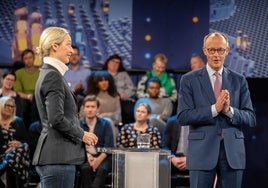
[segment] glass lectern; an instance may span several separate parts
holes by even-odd
[[[171,167],[168,158],[170,154],[170,150],[140,149],[113,149],[112,152],[113,163],[113,167],[112,180],[113,188],[170,188],[170,180]]]

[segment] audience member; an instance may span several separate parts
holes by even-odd
[[[20,95],[21,99],[22,117],[26,127],[28,128],[31,122],[32,101],[35,89],[35,87],[39,74],[39,69],[36,67],[34,65],[35,54],[33,50],[29,49],[27,49],[22,52],[21,57],[23,64],[24,62],[24,67],[19,69],[15,72],[16,76],[16,82],[15,80],[14,90]]]
[[[146,133],[150,134],[150,148],[160,149],[161,145],[161,135],[157,127],[156,127],[152,125],[148,124],[149,117],[151,113],[151,108],[148,104],[144,103],[140,103],[137,107],[136,109],[135,116],[135,121],[134,123],[126,124],[122,127],[118,135],[117,140],[117,146],[121,148],[137,148],[137,137],[139,134]]]
[[[86,131],[94,133],[99,138],[98,143],[94,146],[96,147],[114,148],[114,139],[112,129],[110,122],[103,118],[97,117],[98,112],[100,104],[98,98],[94,95],[89,95],[84,98],[82,105],[82,109],[84,113],[84,118],[80,122],[80,126]],[[80,166],[82,188],[100,188],[104,187],[105,182],[105,178],[106,178],[109,172],[111,172],[112,165],[111,154],[102,153],[98,153],[94,155],[90,151],[90,146],[86,146],[87,154],[87,162]]]
[[[87,77],[91,74],[91,70],[87,68],[83,67],[83,66],[81,63],[81,58],[79,48],[76,46],[72,45],[73,51],[74,51],[70,58],[68,69],[64,75],[64,76],[66,80],[70,85],[71,88],[77,96],[78,95],[84,96],[86,89],[87,85],[86,81]]]
[[[114,54],[109,57],[106,61],[103,67],[104,70],[106,70],[113,76],[120,98],[122,113],[122,122],[125,123],[129,123],[134,121],[134,115],[133,117],[134,112],[133,112],[135,100],[135,95],[136,89],[130,77],[123,66],[122,58],[117,54]]]
[[[159,98],[161,83],[158,77],[151,77],[146,83],[146,89],[149,95],[149,97],[143,97],[138,99],[135,105],[135,106],[134,110],[140,103],[145,103],[149,104],[152,109],[152,111],[150,115],[150,124],[151,124],[157,127],[160,132],[162,137],[162,135],[163,131],[166,124],[167,119],[171,116],[173,110],[173,106],[171,101],[170,98]]]
[[[191,187],[208,188],[214,186],[214,180],[217,174],[219,187],[224,188],[240,188],[242,183],[243,170],[246,164],[245,155],[244,137],[242,129],[245,126],[256,126],[256,121],[255,114],[253,109],[247,82],[244,76],[239,74],[224,67],[224,61],[230,50],[229,45],[228,38],[225,34],[218,32],[212,32],[204,37],[203,51],[207,58],[207,65],[201,69],[187,73],[181,77],[179,95],[178,122],[182,125],[189,125],[190,129],[188,138],[187,167],[190,172],[190,183]]]
[[[168,60],[164,54],[159,54],[155,55],[152,67],[153,69],[145,74],[138,83],[137,93],[137,97],[139,98],[144,97],[148,97],[149,95],[147,90],[146,89],[146,83],[149,78],[153,77],[157,77],[160,79],[161,83],[161,87],[159,97],[169,97],[174,104],[177,102],[177,90],[175,82],[171,75],[170,75],[166,72],[166,68],[167,62]]]
[[[16,78],[16,77],[15,73],[11,72],[10,72],[3,74],[1,81],[2,85],[2,87],[0,89],[0,97],[4,96],[8,96],[14,98],[17,109],[16,107],[16,116],[21,117],[22,117],[21,105],[21,99],[19,95],[13,89]]]
[[[196,70],[201,68],[205,65],[205,61],[203,57],[201,55],[197,54],[193,54],[190,59],[190,66],[191,70]]]
[[[0,173],[2,176],[4,172],[6,176],[5,183],[2,180],[2,186],[11,188],[16,187],[23,188],[21,187],[26,187],[27,183],[29,167],[30,163],[29,156],[29,151],[28,142],[29,140],[27,130],[21,118],[15,115],[16,105],[14,99],[8,96],[4,96],[0,98],[0,144],[1,166]]]
[[[107,71],[101,70],[102,71],[97,71],[93,73],[89,76],[88,82],[88,86],[87,90],[86,95],[96,95],[98,98],[100,102],[98,117],[103,117],[110,118],[114,124],[115,125],[119,125],[121,122],[121,111],[120,100],[115,83],[112,76]]]

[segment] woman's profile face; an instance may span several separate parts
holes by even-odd
[[[100,91],[107,91],[109,87],[109,81],[103,78],[102,80],[98,81],[97,86],[98,87]]]
[[[64,38],[63,42],[60,44],[55,44],[54,43],[53,48],[55,51],[54,58],[55,58],[66,64],[69,63],[71,55],[73,54],[73,49],[71,45],[72,43],[70,35],[66,35]]]

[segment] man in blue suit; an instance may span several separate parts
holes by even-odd
[[[181,125],[190,125],[188,140],[188,144],[187,168],[190,172],[190,184],[191,188],[212,188],[216,174],[218,178],[218,185],[222,188],[240,188],[242,183],[243,170],[245,169],[245,155],[244,136],[242,130],[243,126],[255,126],[256,122],[255,114],[253,109],[247,82],[244,76],[237,73],[224,67],[224,61],[230,50],[227,36],[219,32],[213,32],[204,37],[203,51],[207,58],[207,63],[205,67],[196,71],[192,71],[182,76],[180,86],[179,97],[178,120]],[[220,91],[219,96],[215,97],[214,92],[214,83],[216,79],[215,72],[219,74],[218,78],[219,82],[215,89],[220,86]]]

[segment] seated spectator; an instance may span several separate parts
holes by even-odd
[[[134,121],[134,115],[133,117],[134,112],[133,112],[135,100],[135,95],[136,89],[130,77],[123,66],[122,59],[119,55],[115,54],[109,57],[106,61],[103,67],[104,70],[106,70],[113,76],[118,93],[119,93],[122,112],[122,123],[130,123]]]
[[[198,54],[193,54],[190,59],[190,64],[191,70],[196,70],[202,68],[205,64],[204,57]]]
[[[4,96],[8,96],[14,98],[17,109],[16,107],[16,116],[21,117],[22,117],[21,103],[21,99],[20,97],[13,89],[16,78],[16,75],[12,72],[7,72],[9,73],[4,73],[1,80],[2,86],[0,89],[0,97]]]
[[[110,122],[103,118],[97,117],[99,109],[100,103],[97,97],[93,95],[87,95],[84,99],[82,105],[82,109],[84,114],[84,118],[80,122],[80,126],[85,130],[83,131],[88,131],[96,134],[99,139],[95,147],[114,148],[114,139],[112,129]],[[93,147],[95,146],[86,146],[87,154],[87,162],[83,164],[79,167],[81,174],[81,188],[87,188],[91,187],[98,188],[104,187],[105,179],[112,168],[112,163],[111,154],[101,153],[94,155],[89,150],[91,149],[88,147]]]
[[[171,175],[181,174],[182,175],[187,175],[190,173],[189,172],[186,168],[186,154],[188,143],[188,127],[186,126],[182,126],[177,122],[177,118],[176,116],[172,116],[168,121],[165,128],[164,133],[163,144],[163,148],[171,151],[170,161],[171,163]],[[172,187],[174,187],[173,184]]]
[[[20,95],[22,104],[21,106],[22,110],[22,117],[25,125],[27,129],[32,121],[31,119],[32,109],[32,102],[34,94],[35,88],[36,83],[39,76],[39,69],[34,65],[35,55],[34,51],[30,49],[27,49],[22,52],[21,57],[23,64],[24,62],[24,67],[19,69],[15,71],[16,77],[14,88],[14,90]]]
[[[157,77],[161,80],[161,85],[159,97],[169,97],[174,104],[177,102],[177,90],[175,82],[171,75],[169,75],[166,71],[167,59],[165,55],[163,54],[157,54],[154,58],[154,59],[152,67],[153,69],[145,74],[138,83],[137,92],[137,97],[139,98],[144,97],[148,97],[149,95],[147,90],[146,89],[146,83],[150,77]]]
[[[16,116],[15,115],[16,106],[13,98],[6,96],[0,97],[0,153],[1,157],[0,159],[1,167],[0,171],[1,175],[6,172],[6,187],[25,187],[27,183],[28,178],[28,174],[30,162],[29,157],[29,151],[28,142],[29,140],[27,131],[21,118]],[[1,181],[2,185],[5,183]]]
[[[81,58],[79,48],[76,46],[72,45],[73,51],[74,51],[70,58],[69,64],[69,68],[64,75],[64,76],[66,80],[70,85],[71,88],[79,99],[79,108],[81,105],[81,103],[85,94],[86,89],[87,85],[86,81],[87,77],[91,74],[91,70],[87,68],[83,67],[82,63],[81,62]]]
[[[96,95],[100,101],[100,105],[98,111],[98,117],[101,117],[106,118],[113,124],[114,136],[115,138],[118,132],[118,127],[121,123],[121,111],[120,100],[115,83],[113,78],[109,73],[108,71],[100,70],[102,71],[97,71],[91,74],[88,79],[87,85],[88,85],[86,93],[86,95]]]
[[[152,111],[150,115],[150,123],[158,128],[161,134],[166,124],[166,120],[171,116],[173,110],[173,106],[171,101],[170,98],[159,98],[161,83],[158,77],[152,77],[147,81],[146,85],[146,89],[150,97],[146,97],[140,98],[136,102],[134,110],[141,103],[145,103],[150,105],[152,109]]]
[[[149,116],[150,118],[151,109],[149,105],[145,103],[141,103],[137,106],[135,116],[135,121],[134,123],[126,124],[122,127],[118,135],[117,140],[117,146],[121,148],[137,148],[137,138],[138,134],[146,133],[150,134],[150,148],[154,148],[159,149],[161,146],[161,135],[159,131],[158,132],[158,128],[152,125],[148,124]]]

